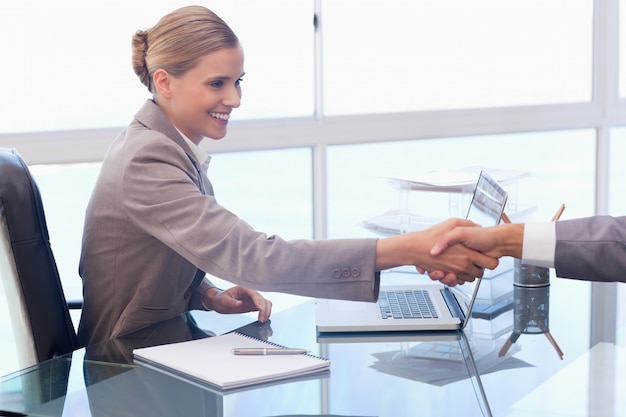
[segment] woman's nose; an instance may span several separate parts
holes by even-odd
[[[241,101],[241,91],[239,87],[235,87],[228,89],[223,99],[223,103],[228,106],[232,108],[239,108]]]

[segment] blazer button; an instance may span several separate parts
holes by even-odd
[[[337,268],[332,270],[332,274],[333,278],[341,278],[341,270]]]
[[[355,267],[351,269],[351,276],[354,278],[359,277],[361,272],[360,269]]]
[[[350,269],[346,268],[343,268],[342,271],[342,276],[343,278],[347,278],[350,277],[351,274]]]

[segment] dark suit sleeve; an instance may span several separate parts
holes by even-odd
[[[555,264],[556,273],[559,277],[580,279],[596,281],[617,281],[626,282],[626,217],[596,216],[584,218],[561,221],[556,222],[556,239]]]

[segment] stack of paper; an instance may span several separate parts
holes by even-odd
[[[430,191],[461,192],[469,192],[473,191],[481,171],[486,170],[500,185],[506,185],[514,182],[520,179],[530,176],[530,172],[517,170],[488,168],[480,166],[472,166],[454,170],[443,170],[431,171],[420,175],[387,177],[392,182],[400,185],[404,188],[415,190]]]

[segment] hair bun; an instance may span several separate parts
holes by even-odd
[[[134,71],[144,85],[150,89],[151,89],[150,80],[150,76],[146,60],[146,58],[148,51],[148,32],[146,31],[139,30],[132,36],[132,65]]]

